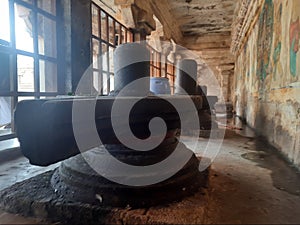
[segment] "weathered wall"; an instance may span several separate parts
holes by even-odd
[[[238,55],[235,68],[235,80],[234,91],[232,97],[237,115],[245,118],[248,124],[257,130],[258,133],[266,137],[268,141],[280,150],[296,165],[300,168],[300,57],[299,48],[300,26],[300,0],[265,0],[261,11],[257,21],[245,45]]]

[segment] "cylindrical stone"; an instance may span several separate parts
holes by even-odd
[[[207,86],[203,86],[197,85],[196,90],[197,95],[206,96],[207,96]]]
[[[196,95],[197,75],[197,63],[195,60],[189,59],[183,59],[178,62],[176,68],[176,73],[175,90],[175,94],[180,95],[188,94],[189,95]]]
[[[131,96],[143,96],[148,94],[150,89],[150,53],[144,44],[134,43],[128,43],[118,46],[114,53],[114,92],[117,94],[122,91],[122,95]]]

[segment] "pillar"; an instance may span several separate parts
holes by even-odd
[[[71,59],[72,67],[71,65],[72,75],[72,91],[75,92],[78,84],[82,76],[92,63],[91,48],[90,41],[90,36],[92,32],[91,15],[91,0],[71,0],[71,46],[72,50],[71,55]],[[86,86],[87,88],[86,92],[81,94],[92,94],[88,87],[92,88],[92,75],[90,80],[86,79],[85,82],[87,82]]]

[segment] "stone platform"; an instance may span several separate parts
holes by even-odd
[[[199,224],[204,222],[206,208],[208,203],[207,198],[206,184],[202,187],[195,194],[180,201],[168,204],[144,208],[133,208],[129,206],[121,208],[105,206],[99,202],[99,204],[90,204],[77,202],[70,199],[63,198],[58,192],[51,187],[50,180],[55,170],[53,170],[39,175],[14,185],[1,191],[0,194],[0,208],[8,212],[22,215],[28,217],[46,218],[50,222],[62,224]],[[203,176],[208,177],[208,171],[204,171]],[[163,197],[165,193],[161,193]]]

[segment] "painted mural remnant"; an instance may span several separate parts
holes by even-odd
[[[268,71],[270,60],[273,36],[274,12],[274,5],[272,0],[265,0],[264,6],[261,14],[259,20],[259,27],[257,45],[257,59],[259,59],[257,71],[257,75],[261,80],[265,80],[266,77],[268,73]]]
[[[243,52],[245,67],[243,69],[242,74],[243,72],[242,76],[243,74],[243,79],[245,79],[248,73],[249,58],[248,53],[248,44],[247,42],[244,46]]]
[[[274,44],[275,42],[275,47],[273,55],[274,68],[273,79],[276,80],[277,69],[279,60],[280,60],[280,57],[282,45],[281,41],[282,39],[282,30],[281,26],[282,26],[281,22],[282,12],[282,4],[280,4],[279,7],[275,6],[275,8],[279,8],[275,10],[275,14],[274,29],[275,37]]]
[[[300,155],[298,145],[300,139],[298,126],[300,115],[300,90],[298,85],[300,80],[300,0],[274,0],[272,1],[264,0],[257,22],[251,31],[249,31],[249,36],[246,41],[250,50],[250,64],[248,64],[246,59],[247,55],[246,51],[239,51],[235,66],[235,98],[235,111],[245,118],[250,126],[254,127],[273,144],[279,147],[284,154],[300,168]],[[246,70],[250,71],[249,83],[247,79],[239,80],[236,78]],[[246,93],[248,98],[243,98]],[[247,110],[245,113],[243,109]]]
[[[299,43],[300,29],[299,16],[296,21],[292,22],[291,21],[290,28],[290,69],[291,75],[295,77],[297,74],[297,54],[299,50]]]

